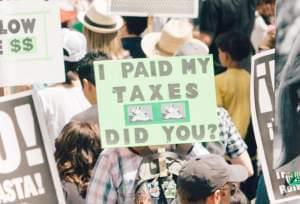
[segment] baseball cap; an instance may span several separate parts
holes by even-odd
[[[79,61],[86,55],[87,51],[87,42],[85,37],[82,33],[72,30],[65,28],[63,30],[62,28],[63,34],[63,42],[64,56],[64,60],[70,62],[77,62]]]
[[[189,201],[196,201],[207,198],[211,194],[217,190],[223,187],[226,183],[230,182],[237,183],[244,181],[248,178],[248,174],[246,168],[240,165],[230,165],[225,161],[223,157],[213,154],[209,154],[198,158],[194,158],[186,162],[186,163],[180,171],[177,182],[177,187],[184,190]]]

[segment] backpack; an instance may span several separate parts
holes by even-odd
[[[144,157],[138,169],[137,174],[135,181],[135,204],[167,204],[176,203],[176,188],[177,178],[186,158],[185,156],[174,152],[165,152],[149,155]]]

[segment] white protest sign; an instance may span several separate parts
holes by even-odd
[[[251,109],[252,119],[255,136],[259,158],[261,163],[269,199],[271,203],[286,203],[289,201],[300,199],[300,162],[295,160],[286,165],[279,168],[274,166],[274,162],[277,158],[274,157],[277,148],[274,149],[275,143],[274,138],[279,137],[278,128],[275,127],[275,87],[274,83],[275,63],[275,49],[256,54],[252,59],[251,84]]]
[[[0,204],[7,203],[54,204],[52,203],[65,204],[64,197],[52,151],[46,136],[42,137],[42,127],[39,122],[35,106],[34,105],[32,95],[28,93],[13,96],[0,98]]]
[[[162,16],[169,17],[190,18],[196,18],[198,15],[199,0],[109,0],[108,9],[111,13],[120,15],[125,16]],[[100,0],[99,3],[103,3]]]
[[[59,9],[55,3],[46,1],[38,0],[20,0],[16,1],[0,1],[0,86],[8,86],[37,83],[52,83],[64,81],[64,70],[62,44],[62,35],[60,27],[60,22]]]

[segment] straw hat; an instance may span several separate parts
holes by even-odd
[[[78,16],[79,21],[88,29],[94,32],[99,33],[112,33],[117,31],[122,27],[123,23],[123,19],[119,16],[113,15],[109,15],[105,10],[105,5],[101,4],[97,4],[94,2],[85,13],[79,13]]]
[[[148,57],[163,56],[174,56],[179,48],[183,46],[185,43],[193,41],[194,42],[200,40],[193,39],[192,35],[192,31],[193,27],[188,21],[184,20],[178,20],[172,19],[166,23],[163,28],[161,32],[155,32],[147,34],[143,37],[141,44],[142,49]]]

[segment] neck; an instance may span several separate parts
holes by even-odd
[[[239,63],[235,62],[232,62],[228,63],[226,67],[231,68],[240,68],[240,67]]]

